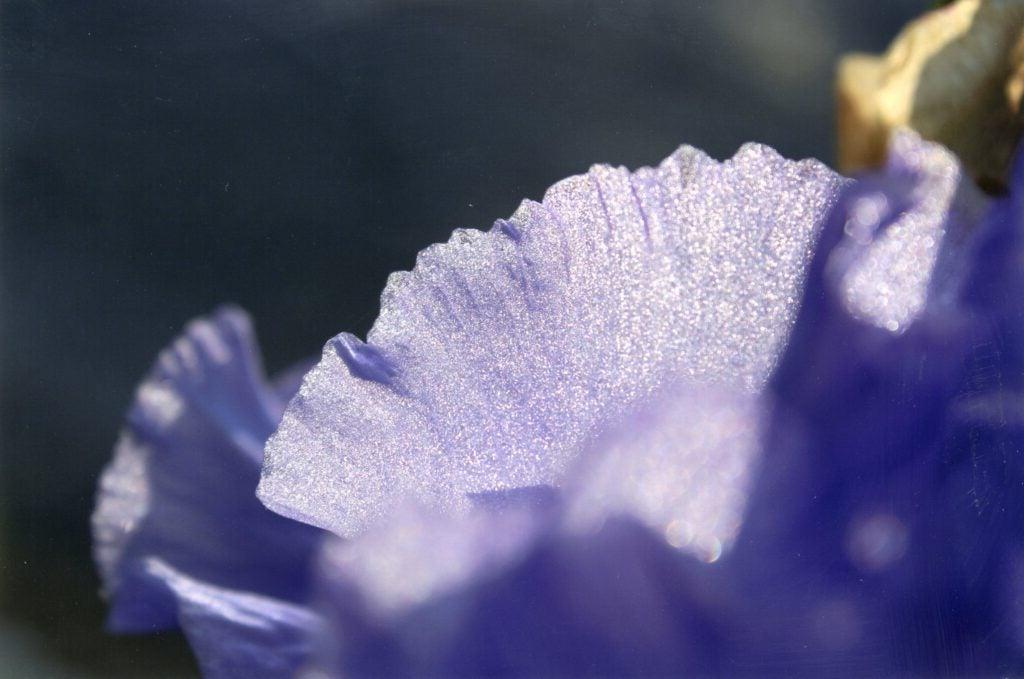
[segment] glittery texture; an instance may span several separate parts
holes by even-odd
[[[177,625],[177,605],[165,586],[155,582],[145,563],[154,556],[190,576],[207,582],[296,600],[306,593],[308,562],[319,540],[319,531],[279,517],[263,508],[254,496],[262,455],[262,444],[274,427],[297,380],[289,373],[273,388],[264,383],[249,320],[237,309],[224,309],[209,318],[195,321],[159,358],[150,375],[139,388],[113,459],[101,479],[93,525],[96,558],[112,608],[109,625],[119,631],[145,631]]]
[[[884,432],[891,455],[910,456],[909,441],[919,434],[918,427],[937,429],[963,369],[962,358],[968,352],[970,313],[961,300],[969,268],[977,266],[976,249],[984,228],[985,200],[963,179],[956,160],[940,148],[909,133],[893,142],[894,154],[884,175],[865,178],[847,189],[832,214],[808,273],[808,290],[788,346],[772,379],[772,391],[829,439],[818,443],[842,465],[868,467],[882,459],[877,437]],[[872,220],[860,220],[865,199],[887,206]]]
[[[505,510],[478,506],[462,517],[432,518],[406,514],[326,553],[321,575],[333,654],[317,660],[329,674],[505,675],[892,676],[1019,674],[1024,668],[1021,528],[1024,434],[1024,303],[1018,294],[1024,278],[1024,216],[1019,197],[989,207],[962,179],[955,159],[935,147],[905,135],[886,172],[845,187],[823,230],[794,332],[765,393],[678,384],[664,390],[589,441],[552,505],[520,504]],[[850,271],[859,284],[877,291],[896,280],[884,304],[868,309],[850,303]],[[352,569],[353,558],[365,552],[388,569]],[[511,515],[520,528],[510,546],[502,527]],[[887,208],[863,219],[865,197]],[[430,545],[455,541],[461,548],[434,553]],[[415,573],[445,572],[428,587]],[[860,265],[882,251],[889,266]],[[889,327],[890,313],[906,314],[897,329]],[[746,505],[737,533],[730,519]],[[697,525],[673,524],[672,513]]]
[[[1024,671],[1024,532],[1019,521],[1024,505],[1024,199],[1024,159],[1008,197],[990,202],[972,189],[952,155],[907,133],[896,139],[886,172],[846,183],[815,164],[789,163],[756,146],[719,165],[686,148],[656,170],[622,171],[599,168],[555,186],[541,205],[529,203],[488,233],[466,231],[422,254],[414,272],[393,275],[368,343],[343,333],[328,343],[270,444],[261,490],[271,506],[337,532],[320,554],[312,613],[280,599],[283,575],[245,544],[225,543],[215,560],[187,540],[167,544],[166,563],[134,556],[154,506],[169,507],[150,474],[169,474],[196,505],[183,525],[218,527],[227,515],[263,530],[267,514],[234,515],[198,476],[185,485],[180,467],[155,467],[156,456],[121,450],[107,475],[97,518],[99,564],[114,573],[115,603],[125,602],[126,563],[150,577],[136,600],[149,603],[160,590],[172,601],[206,672],[229,675],[285,674],[301,664],[309,676],[848,676],[1021,675]],[[237,389],[251,369],[206,372],[219,379],[146,381],[138,396],[147,413],[128,433],[188,430],[198,437],[212,421],[232,451],[250,451],[262,400]],[[171,366],[232,366],[226,346],[194,346],[210,332],[189,332]],[[225,570],[246,560],[266,576],[238,585]],[[192,437],[156,438],[180,453]]]
[[[466,494],[558,482],[593,426],[623,413],[672,374],[754,391],[765,382],[793,320],[811,246],[841,179],[816,162],[788,162],[766,147],[748,145],[723,164],[685,146],[658,167],[634,172],[602,166],[552,186],[541,204],[526,201],[510,220],[501,220],[488,232],[458,230],[448,243],[422,251],[412,272],[393,274],[383,295],[381,313],[365,345],[347,334],[330,341],[269,443],[259,495],[275,511],[348,536],[410,497],[435,507],[466,507]]]

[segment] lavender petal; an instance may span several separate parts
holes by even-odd
[[[686,146],[656,168],[629,172],[604,166],[554,185],[540,204],[526,201],[512,218],[487,231],[458,230],[449,242],[422,251],[413,272],[394,274],[383,294],[381,313],[365,344],[346,334],[331,340],[269,442],[259,496],[273,510],[342,535],[354,535],[405,497],[447,509],[466,508],[468,494],[560,482],[592,427],[622,414],[669,377],[675,375],[752,390],[760,389],[773,367],[794,318],[812,245],[842,179],[817,162],[789,162],[765,147],[749,145],[721,164]]]
[[[144,563],[155,556],[189,577],[215,585],[251,591],[295,601],[307,595],[309,562],[319,539],[319,531],[268,512],[255,497],[264,442],[279,418],[286,401],[264,383],[252,331],[245,314],[229,307],[191,324],[183,335],[164,351],[137,393],[112,462],[102,475],[93,522],[95,556],[112,606],[108,625],[116,631],[145,631],[177,625],[176,603],[163,586],[154,581]]]

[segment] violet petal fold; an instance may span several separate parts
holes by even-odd
[[[611,422],[585,446],[580,459],[567,476],[567,523],[575,530],[593,530],[614,515],[628,515],[642,523],[670,544],[709,562],[717,561],[731,546],[740,528],[751,483],[759,467],[761,437],[767,406],[757,395],[743,390],[690,383],[671,383],[651,396],[620,420]]]
[[[808,260],[824,216],[843,180],[816,161],[787,161],[766,147],[749,145],[721,164],[685,146],[655,169],[627,170],[602,166],[552,186],[541,203],[526,201],[509,221],[501,220],[489,231],[457,230],[449,242],[423,250],[413,271],[393,274],[383,294],[381,313],[366,342],[342,334],[329,343],[269,442],[258,495],[273,510],[345,536],[354,534],[407,498],[443,508],[467,507],[467,494],[558,483],[593,427],[621,415],[672,375],[750,390],[760,389],[777,360],[796,312]]]
[[[984,267],[976,252],[986,229],[985,202],[964,178],[958,163],[949,152],[907,133],[894,138],[891,160],[884,173],[863,178],[844,192],[829,219],[809,272],[807,291],[788,346],[769,385],[775,408],[758,487],[771,511],[751,511],[747,535],[766,530],[814,540],[806,522],[829,524],[823,517],[844,517],[847,503],[868,504],[873,486],[899,477],[899,470],[918,463],[934,469],[918,476],[923,486],[942,460],[939,450],[950,405],[969,367],[971,311],[962,300],[971,269]],[[814,484],[846,485],[841,496],[830,497]]]
[[[559,517],[559,511],[527,509],[499,512],[476,509],[468,513],[481,530],[464,531],[468,519],[448,516],[410,521],[408,513],[383,530],[393,546],[372,556],[359,547],[336,542],[324,552],[322,588],[324,617],[329,621],[323,647],[331,651],[317,656],[314,665],[326,676],[665,676],[686,669],[715,667],[720,646],[717,637],[729,612],[715,606],[722,601],[700,578],[687,575],[703,566],[634,522],[613,517],[596,533],[565,533],[543,522]],[[396,580],[418,577],[418,562],[431,572],[442,568],[448,577],[430,581],[427,598],[395,601]],[[454,540],[461,542],[459,551],[443,548],[435,560],[430,551],[397,547],[397,540],[408,531],[424,531],[444,545]],[[368,571],[368,564],[393,559],[387,575]],[[511,523],[517,526],[511,542],[499,532]],[[452,578],[453,570],[460,570],[464,578]]]
[[[107,597],[112,601],[109,626],[116,631],[148,631],[177,625],[176,603],[165,587],[154,579],[145,565],[154,556],[194,580],[296,601],[307,595],[310,559],[319,542],[319,530],[283,518],[265,509],[255,497],[264,442],[279,420],[288,395],[275,392],[265,383],[252,330],[245,313],[227,307],[208,318],[192,322],[183,335],[164,351],[136,394],[113,459],[101,478],[93,522],[94,550]]]
[[[1009,644],[1018,662],[1007,671],[1011,674],[1024,673],[1024,526],[1019,519],[1024,513],[1024,372],[1024,244],[1024,154],[1019,154],[1014,169],[1009,197],[997,203],[976,258],[981,264],[970,273],[963,297],[972,314],[968,376],[953,407],[952,422],[944,451],[952,469],[944,498],[949,506],[960,511],[954,543],[958,558],[955,563],[966,578],[963,591],[985,596],[986,613],[999,612],[999,627],[991,632],[993,639]]]
[[[179,621],[188,638],[204,676],[210,679],[275,679],[294,675],[306,661],[310,653],[311,644],[322,624],[321,619],[304,607],[252,593],[230,590],[194,580],[156,559],[146,561],[145,570],[154,580],[163,584],[176,599]]]

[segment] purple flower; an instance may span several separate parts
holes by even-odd
[[[766,147],[747,145],[728,161],[719,164],[693,148],[683,147],[656,168],[629,172],[602,166],[551,187],[541,204],[526,200],[510,220],[499,220],[489,232],[457,230],[449,242],[423,250],[413,271],[393,274],[382,296],[381,312],[365,343],[345,333],[327,343],[320,363],[309,373],[269,444],[258,496],[274,511],[349,537],[409,497],[446,509],[466,507],[471,494],[559,482],[592,429],[622,413],[672,375],[750,390],[760,390],[777,359],[795,315],[806,266],[826,212],[843,180],[816,161],[788,162]]]
[[[281,398],[259,380],[247,331],[229,311],[191,328],[144,383],[114,462],[103,479],[96,518],[97,556],[119,630],[181,621],[207,674],[273,676],[301,667],[309,676],[366,675],[850,675],[1024,672],[1024,559],[1020,523],[1024,438],[1024,221],[1018,192],[991,202],[976,192],[948,151],[905,133],[896,137],[886,171],[850,182],[814,162],[790,163],[764,147],[748,146],[721,164],[685,146],[657,168],[628,172],[600,166],[562,182],[486,232],[464,231],[422,253],[413,272],[393,274],[383,295],[381,315],[365,343],[345,333],[331,340],[281,417]],[[255,501],[261,443],[269,436],[258,495],[272,513]]]
[[[95,557],[112,606],[108,626],[116,632],[150,632],[183,624],[194,642],[197,637],[191,630],[229,623],[262,629],[253,621],[263,607],[244,598],[236,602],[233,592],[251,592],[280,600],[280,607],[308,600],[310,589],[310,561],[321,539],[319,530],[281,517],[265,509],[254,496],[266,441],[308,365],[297,366],[270,385],[265,381],[248,318],[237,309],[224,308],[209,318],[191,322],[185,333],[161,354],[148,377],[139,387],[111,463],[102,476],[93,524]],[[246,619],[235,612],[247,606],[256,611]],[[276,621],[277,612],[265,612]]]

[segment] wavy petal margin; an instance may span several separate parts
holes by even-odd
[[[795,315],[808,261],[823,219],[844,180],[816,161],[788,162],[766,146],[748,145],[722,164],[689,147],[683,147],[657,167],[635,171],[601,166],[552,186],[541,203],[526,201],[509,220],[498,220],[490,231],[458,230],[447,243],[422,251],[412,272],[393,274],[383,295],[381,313],[365,343],[345,333],[329,341],[267,446],[259,497],[273,510],[347,537],[409,498],[443,508],[467,507],[469,494],[559,482],[594,426],[623,414],[671,375],[757,391],[773,369]]]
[[[140,385],[112,461],[100,479],[96,510],[92,519],[95,557],[103,580],[105,595],[113,602],[108,625],[117,632],[149,631],[178,625],[177,603],[163,584],[155,581],[146,564],[155,557],[192,579],[295,601],[307,595],[311,559],[321,532],[268,511],[255,497],[264,442],[277,424],[289,394],[274,390],[265,382],[249,318],[236,308],[223,308],[210,317],[192,322],[183,335],[161,354],[148,378]],[[286,375],[280,387],[286,392],[297,380]]]

